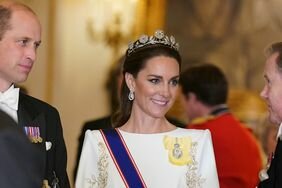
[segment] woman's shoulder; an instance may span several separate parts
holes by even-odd
[[[93,140],[100,141],[102,138],[103,140],[100,130],[92,130],[88,129],[90,130],[86,130],[85,135],[85,140],[91,140],[95,141]]]
[[[89,130],[86,130],[85,134],[88,135],[96,134],[100,134],[100,130],[93,130],[87,129]]]
[[[197,137],[210,137],[211,134],[209,130],[207,129],[203,130],[195,129],[189,129],[181,128],[177,128],[177,131],[176,129],[175,134],[184,136]]]
[[[210,133],[209,129],[193,129],[181,128],[177,128],[176,131],[180,133],[191,134],[208,134]]]

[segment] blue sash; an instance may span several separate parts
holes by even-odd
[[[124,182],[127,187],[134,188],[142,188],[146,187],[145,183],[128,149],[123,139],[118,130],[114,129],[110,129],[108,130],[100,130],[101,133],[110,153],[113,160]]]

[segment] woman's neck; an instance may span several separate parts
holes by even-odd
[[[147,117],[143,117],[139,118],[133,115],[131,115],[131,116],[127,122],[122,126],[121,125],[120,129],[127,132],[135,133],[148,134],[156,133],[167,132],[176,129],[176,127],[167,121],[165,117],[159,118]]]

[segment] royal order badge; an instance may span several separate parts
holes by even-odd
[[[168,154],[169,160],[172,164],[180,166],[185,165],[186,165],[192,162],[192,158],[190,154],[192,143],[192,139],[189,137],[175,137],[165,136],[163,140],[164,145],[166,150],[168,150]]]

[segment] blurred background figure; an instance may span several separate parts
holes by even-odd
[[[1,150],[0,155],[0,188],[14,188],[18,187],[25,188],[37,188],[42,187],[42,178],[44,174],[43,170],[43,158],[38,158],[39,150],[32,145],[24,133],[12,118],[1,110],[0,111],[0,146]]]
[[[257,141],[251,132],[231,113],[227,104],[228,90],[228,83],[226,77],[220,69],[214,65],[210,64],[204,64],[188,68],[181,74],[180,83],[182,87],[183,99],[183,104],[190,122],[186,127],[193,129],[209,129],[211,132],[215,155],[220,186],[222,188],[248,188],[255,187],[258,182],[258,174],[262,167],[262,161],[259,146]]]
[[[268,114],[267,107],[265,103],[258,93],[250,90],[234,89],[229,91],[228,104],[231,112],[255,135],[260,144],[264,163],[266,165],[268,156],[274,152],[276,144],[276,138],[278,127],[268,122],[267,118]]]
[[[261,98],[258,93],[253,92],[255,91],[245,90],[238,90],[240,89],[234,90],[234,89],[229,91],[228,102],[227,102],[231,112],[243,123],[253,132],[255,136],[259,139],[263,129],[267,116],[267,107],[265,103]]]

